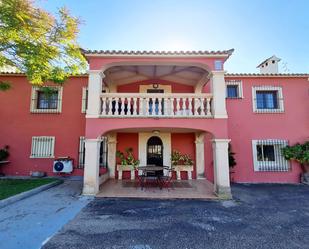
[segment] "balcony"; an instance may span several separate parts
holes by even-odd
[[[100,117],[103,118],[145,118],[213,118],[212,109],[212,94],[179,93],[166,93],[162,94],[154,93],[156,94],[146,93],[105,93],[100,95],[101,101]]]

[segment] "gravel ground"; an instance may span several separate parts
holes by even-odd
[[[234,201],[160,200],[120,199],[103,199],[97,198],[90,203],[78,214],[76,218],[63,227],[61,231],[44,245],[43,249],[80,248],[112,248],[116,249],[125,248],[133,249],[178,248],[265,248],[287,249],[300,248],[309,248],[309,187],[301,185],[273,185],[269,184],[257,185],[239,185],[233,185],[232,191],[234,197]]]

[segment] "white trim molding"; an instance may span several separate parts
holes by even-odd
[[[30,111],[32,113],[61,113],[62,109],[62,103],[63,87],[61,86],[32,86],[31,94]],[[38,108],[38,98],[39,94],[38,93],[39,91],[43,91],[44,88],[48,88],[57,91],[57,108],[53,109]]]
[[[274,139],[266,139],[262,140],[252,140],[252,151],[253,155],[254,171],[257,172],[285,172],[290,170],[290,163],[283,157],[281,149],[287,146],[288,145],[288,141],[286,140]],[[264,150],[265,150],[264,146],[272,146],[273,148],[273,157],[269,159],[264,154]],[[260,146],[260,155],[258,155],[258,146]]]
[[[282,88],[281,86],[269,86],[264,85],[260,86],[253,86],[252,89],[252,100],[253,112],[258,113],[283,113],[284,111],[284,104]],[[271,109],[263,109],[257,108],[257,101],[256,92],[258,91],[266,91],[264,92],[271,91],[276,91],[277,93],[277,108]]]
[[[171,167],[171,133],[162,133],[156,134],[149,132],[145,133],[138,133],[138,145],[140,165],[147,165],[147,142],[150,138],[154,136],[158,137],[162,140],[163,146],[163,165]]]
[[[245,98],[244,97],[243,93],[242,80],[227,80],[226,82],[225,80],[226,86],[226,98],[231,99]],[[233,98],[234,97],[228,97],[227,90],[227,86],[231,86],[229,85],[236,86],[237,86],[237,97]]]

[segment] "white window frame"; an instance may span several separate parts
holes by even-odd
[[[87,91],[88,93],[88,87],[83,87],[82,90],[82,102],[81,111],[82,113],[86,113],[87,111],[87,103],[88,99],[87,95],[88,97]]]
[[[220,71],[223,70],[223,62],[220,60],[215,60],[214,63],[214,67],[216,71]]]
[[[253,86],[252,89],[252,100],[253,112],[258,113],[283,113],[284,111],[284,102],[282,88],[281,86],[268,86],[262,85],[264,86]],[[259,91],[277,91],[277,98],[278,108],[274,109],[258,109],[257,107],[257,103],[256,92]]]
[[[45,86],[51,89],[53,89],[58,92],[58,96],[57,109],[43,109],[37,108],[38,94],[39,91],[43,91],[41,90],[45,87],[33,86],[32,87],[31,97],[30,112],[33,113],[61,113],[62,111],[62,103],[63,87],[61,86]]]
[[[285,140],[275,139],[267,139],[265,140],[252,140],[252,150],[253,154],[254,170],[256,172],[285,172],[290,171],[290,163],[284,158],[282,154],[281,149],[287,146],[289,141]],[[259,161],[257,155],[257,145],[274,145],[275,161]]]
[[[33,136],[32,139],[31,149],[31,153],[30,158],[54,158],[54,157],[55,137],[51,136]]]
[[[226,98],[231,99],[235,99],[244,98],[243,92],[242,81],[240,80],[229,80],[225,82],[226,84]],[[228,97],[227,92],[227,86],[231,86],[229,85],[236,86],[237,86],[238,92],[237,90],[237,95],[239,95],[235,98]]]

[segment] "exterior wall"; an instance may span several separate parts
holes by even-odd
[[[126,148],[132,148],[133,150],[133,154],[136,160],[137,158],[138,160],[138,133],[117,133],[117,152],[118,150],[120,151],[124,153],[125,153]],[[123,179],[130,179],[130,172],[128,171],[124,171],[123,174]],[[116,174],[116,178],[118,178],[118,173],[116,169],[115,170]],[[118,158],[117,160],[117,164],[120,164],[120,160]]]
[[[55,157],[65,156],[69,156],[74,159],[74,167],[78,162],[78,157],[79,137],[85,135],[85,114],[81,113],[82,87],[87,85],[87,77],[76,77],[70,78],[63,88],[62,105],[62,112],[59,114],[30,113],[31,90],[32,88],[25,76],[0,76],[0,80],[12,82],[12,89],[4,92],[0,92],[0,115],[1,119],[0,128],[0,145],[1,149],[5,145],[10,145],[10,150],[9,165],[1,166],[4,173],[8,175],[29,175],[30,171],[34,171],[38,170],[47,172],[49,175],[53,175],[52,171],[53,159],[30,159],[32,136],[55,136]],[[83,175],[83,170],[78,169],[74,169],[73,175]]]
[[[292,170],[288,172],[254,172],[252,149],[251,141],[255,139],[283,139],[288,140],[291,146],[297,142],[303,142],[309,138],[309,96],[308,98],[309,83],[307,78],[261,78],[252,77],[250,78],[237,78],[242,81],[244,99],[227,99],[228,123],[228,133],[231,140],[232,149],[236,153],[235,157],[237,162],[234,178],[236,182],[299,182],[300,167],[296,163],[292,163]],[[284,102],[284,113],[271,113],[261,114],[253,113],[252,102],[252,86],[260,86],[258,85],[275,86],[282,86]],[[226,80],[233,79],[235,81],[236,77],[230,78],[227,77]]]
[[[213,135],[210,133],[206,133],[205,136],[204,140],[205,142],[204,152],[205,158],[205,178],[210,181],[213,182],[214,182],[214,168],[213,155],[212,144],[211,140],[213,139]]]
[[[172,152],[173,150],[177,150],[182,154],[186,154],[190,156],[194,162],[194,168],[192,176],[193,179],[196,179],[196,175],[195,152],[195,134],[193,133],[172,133],[171,136],[171,142]],[[187,172],[181,172],[181,179],[188,179],[188,177]]]

